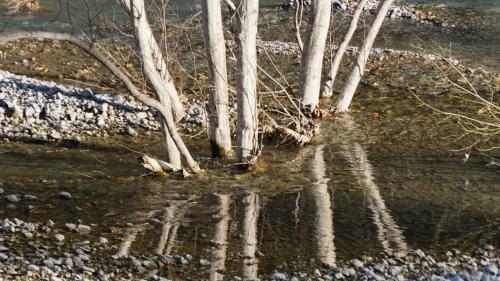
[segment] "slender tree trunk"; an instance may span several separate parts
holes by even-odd
[[[244,254],[242,269],[242,274],[243,280],[255,280],[257,277],[258,261],[256,256],[258,240],[257,242],[257,226],[259,214],[260,204],[259,196],[255,193],[252,192],[243,199],[244,209],[244,216],[242,225],[243,231],[243,256]]]
[[[303,54],[301,62],[299,92],[302,106],[304,110],[312,112],[318,104],[321,85],[322,68],[325,46],[329,27],[331,12],[331,0],[314,0],[311,6],[306,35],[307,34],[304,44]]]
[[[202,0],[203,27],[203,36],[208,59],[210,82],[209,96],[207,110],[208,108],[209,126],[208,131],[213,157],[230,156],[232,152],[229,119],[229,109],[226,58],[226,52],[221,11],[221,2],[212,0]]]
[[[256,156],[258,148],[258,124],[257,101],[257,60],[256,43],[257,27],[259,7],[259,1],[255,0],[241,0],[239,8],[240,31],[237,38],[240,48],[239,56],[238,101],[237,136],[238,145],[237,154],[240,161],[246,161]]]
[[[172,111],[172,102],[170,86],[172,87],[175,92],[174,96],[178,97],[173,85],[168,85],[169,81],[165,81],[164,77],[168,76],[168,71],[161,69],[159,70],[156,63],[154,62],[163,61],[162,57],[155,56],[155,49],[154,47],[156,42],[147,19],[146,8],[145,10],[144,0],[130,0],[130,9],[135,38],[141,55],[145,76],[155,91],[161,104],[163,104],[168,111]],[[164,138],[164,144],[169,162],[176,167],[182,167],[181,157],[177,147],[173,141],[166,127],[165,121],[162,117],[161,123],[162,131]]]
[[[154,65],[162,80],[167,93],[171,100],[173,116],[176,121],[180,121],[185,114],[183,105],[178,94],[169,71],[161,49],[158,43],[154,37],[153,32],[145,15],[143,18],[143,23],[141,29],[141,36],[147,40],[143,42],[148,45],[146,50],[150,51],[153,58]],[[120,0],[120,2],[127,13],[132,16],[133,12],[131,8],[133,5],[144,7],[144,0]],[[146,12],[144,8],[144,16]]]
[[[356,31],[361,13],[363,12],[364,7],[368,0],[360,0],[358,3],[353,15],[349,28],[343,40],[336,51],[333,59],[329,73],[326,78],[321,94],[321,97],[331,97],[333,94],[333,84],[339,69],[340,64],[354,33]]]
[[[369,55],[375,39],[385,18],[388,11],[394,0],[385,0],[379,4],[378,11],[375,20],[370,28],[363,45],[360,49],[355,67],[351,73],[339,99],[336,105],[337,112],[344,112],[348,111],[350,104],[364,72]]]

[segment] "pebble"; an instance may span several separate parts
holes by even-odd
[[[0,188],[0,195],[1,195],[5,192],[3,188],[1,186]]]
[[[65,237],[64,235],[60,234],[55,234],[54,237],[55,240],[59,242],[60,242],[64,241]]]
[[[17,197],[18,196],[14,194],[10,194],[5,197],[6,201],[7,201],[11,203],[15,203],[20,201],[21,200]]]
[[[2,253],[0,253],[0,261],[4,261],[8,259],[8,256],[6,254]]]
[[[287,280],[287,278],[285,274],[284,273],[276,272],[274,273],[273,273],[271,278],[274,280]]]
[[[59,197],[67,200],[72,198],[72,196],[69,192],[63,191],[59,193]]]
[[[91,227],[87,225],[81,224],[80,223],[77,227],[77,229],[78,233],[82,234],[86,234],[90,233]]]

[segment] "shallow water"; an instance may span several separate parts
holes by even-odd
[[[39,145],[5,145],[0,148],[0,180],[7,193],[30,194],[40,198],[32,202],[23,201],[12,210],[1,205],[0,217],[18,217],[30,221],[44,221],[50,218],[59,223],[82,221],[88,224],[95,224],[93,234],[107,236],[116,246],[114,253],[130,253],[136,255],[153,252],[191,254],[197,262],[200,258],[211,260],[224,258],[226,276],[270,273],[274,270],[295,271],[367,255],[408,251],[419,247],[428,253],[454,248],[466,250],[483,243],[500,245],[500,187],[499,176],[478,157],[473,157],[464,165],[459,154],[451,154],[432,133],[441,128],[432,126],[425,117],[420,116],[429,127],[416,132],[410,125],[408,141],[398,142],[392,135],[376,133],[386,127],[404,125],[416,116],[408,113],[406,118],[394,119],[390,114],[383,120],[374,121],[361,114],[322,123],[323,135],[312,145],[299,150],[292,146],[273,149],[270,144],[264,151],[263,163],[257,171],[242,173],[203,157],[209,150],[202,141],[194,143],[203,164],[210,166],[204,176],[188,180],[142,177],[143,171],[135,162],[135,154],[123,148],[110,148],[106,145],[71,149]],[[183,275],[208,278],[210,271],[194,266],[186,272],[163,272],[165,276]],[[152,139],[150,145],[135,148],[157,153],[159,148]],[[72,200],[61,200],[56,194],[64,190],[74,195]],[[425,150],[413,148],[420,140],[426,144]],[[244,258],[255,256],[256,260],[243,262]],[[25,212],[29,204],[35,206],[33,211]],[[121,241],[132,240],[130,248]],[[228,247],[213,247],[217,243]]]

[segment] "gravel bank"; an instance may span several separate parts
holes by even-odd
[[[403,5],[393,4],[386,15],[391,19],[405,19],[414,21],[418,23],[427,24],[441,27],[447,25],[441,19],[431,12],[425,12],[413,5]],[[357,1],[345,0],[332,0],[332,5],[334,9],[342,11],[354,11],[357,5]],[[366,4],[364,10],[371,13],[375,13],[380,3],[380,0],[369,0]],[[292,10],[296,4],[296,0],[288,0],[283,3],[282,8],[285,10]],[[302,0],[305,7],[309,7],[313,1],[310,0]]]
[[[72,86],[59,85],[53,82],[48,82],[16,75],[0,70],[0,138],[14,140],[31,140],[51,141],[70,140],[81,141],[81,138],[110,136],[118,134],[129,134],[137,137],[136,129],[149,130],[159,130],[156,113],[127,96],[113,93],[107,94],[98,94],[89,89],[84,89]],[[205,124],[205,110],[199,103],[192,103],[186,106],[186,116],[181,123],[183,127]]]
[[[187,276],[193,275],[192,280],[206,280],[210,275],[211,258],[195,258],[188,254],[156,255],[151,253],[135,256],[130,255],[121,257],[111,253],[116,249],[114,240],[96,234],[92,225],[86,225],[79,222],[57,225],[50,220],[46,223],[32,223],[13,218],[0,220],[0,280],[141,280],[141,278],[151,280],[170,280],[160,276],[169,276],[177,280],[186,280]],[[259,280],[383,280],[482,281],[500,281],[500,258],[494,246],[486,245],[469,254],[463,253],[457,250],[451,250],[440,256],[428,254],[418,249],[406,254],[389,255],[376,258],[368,257],[346,261],[339,261],[334,268],[317,268],[307,272],[275,272],[259,276]],[[223,280],[243,280],[240,276],[227,274]],[[175,278],[175,274],[180,274],[183,278]]]

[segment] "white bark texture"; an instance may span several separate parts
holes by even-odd
[[[221,2],[212,0],[202,0],[203,30],[203,37],[207,54],[210,82],[209,96],[207,109],[209,118],[208,131],[213,157],[219,157],[230,156],[232,152],[229,118],[228,86],[227,79],[226,50],[223,30],[223,26],[221,10]]]
[[[118,79],[123,83],[125,87],[132,96],[145,105],[157,110],[165,120],[169,133],[186,163],[193,173],[199,173],[201,170],[196,162],[192,157],[179,134],[176,128],[175,122],[172,116],[172,112],[168,110],[158,101],[145,95],[138,90],[128,76],[106,57],[101,51],[90,44],[70,34],[49,32],[31,31],[33,32],[17,32],[6,34],[0,34],[0,43],[30,38],[39,38],[70,42],[72,44],[78,47],[101,63]]]
[[[328,74],[324,83],[324,86],[321,92],[321,97],[331,97],[333,94],[333,85],[340,66],[340,64],[355,31],[356,31],[361,13],[363,12],[364,7],[368,0],[360,0],[358,3],[351,20],[350,25],[346,34],[343,40],[336,51],[333,59],[331,65],[330,70]]]
[[[301,64],[299,86],[299,91],[302,107],[304,109],[311,112],[315,109],[319,102],[319,98],[321,85],[322,68],[326,41],[328,34],[331,12],[331,0],[314,0],[311,7],[309,17]]]
[[[256,43],[257,27],[259,7],[259,1],[255,0],[240,0],[239,9],[240,31],[237,38],[240,48],[238,59],[239,66],[238,89],[237,139],[238,143],[237,155],[240,161],[244,162],[256,156],[258,148],[258,124],[257,101],[257,58]]]
[[[169,81],[163,78],[169,76],[167,70],[159,69],[158,64],[162,67],[164,66],[159,62],[164,62],[160,52],[154,48],[157,44],[148,22],[144,0],[130,0],[130,10],[134,31],[134,36],[138,46],[143,66],[143,71],[152,88],[154,89],[159,101],[164,105],[167,110],[172,111],[174,107],[172,103],[173,99],[172,96],[179,98],[173,85],[174,94],[169,87]],[[181,167],[182,163],[180,153],[168,132],[164,119],[161,122],[164,139],[164,144],[167,154],[169,163],[177,167]],[[154,55],[156,50],[160,55]]]
[[[348,80],[336,105],[336,110],[339,112],[344,112],[348,111],[350,104],[365,70],[367,61],[374,42],[388,11],[394,0],[385,0],[379,4],[379,5],[376,17],[370,28],[363,45],[360,49],[356,64],[348,79]]]
[[[210,281],[221,281],[224,279],[224,275],[220,273],[225,270],[225,265],[227,254],[227,245],[230,215],[229,216],[230,199],[229,195],[225,194],[217,195],[219,202],[219,211],[218,215],[221,219],[216,223],[215,228],[214,241],[216,241],[216,245],[213,254],[210,271]]]
[[[144,5],[144,0],[120,0],[125,12],[132,16],[133,14],[131,7],[134,6],[138,9],[144,8],[143,16],[141,22],[142,26],[136,31],[140,30],[142,39],[134,38],[137,40],[143,40],[143,43],[148,45],[145,50],[151,52],[151,54],[156,71],[158,72],[164,84],[165,90],[170,98],[175,120],[180,121],[185,114],[183,105],[179,97],[171,76],[168,70],[167,64],[160,47],[158,43],[154,37],[153,32],[148,22]]]
[[[243,280],[254,280],[259,276],[257,275],[258,269],[258,261],[256,256],[258,240],[257,239],[257,231],[260,206],[260,200],[257,194],[252,192],[243,199],[244,209],[244,215],[242,227],[243,235],[243,255],[242,274]]]

